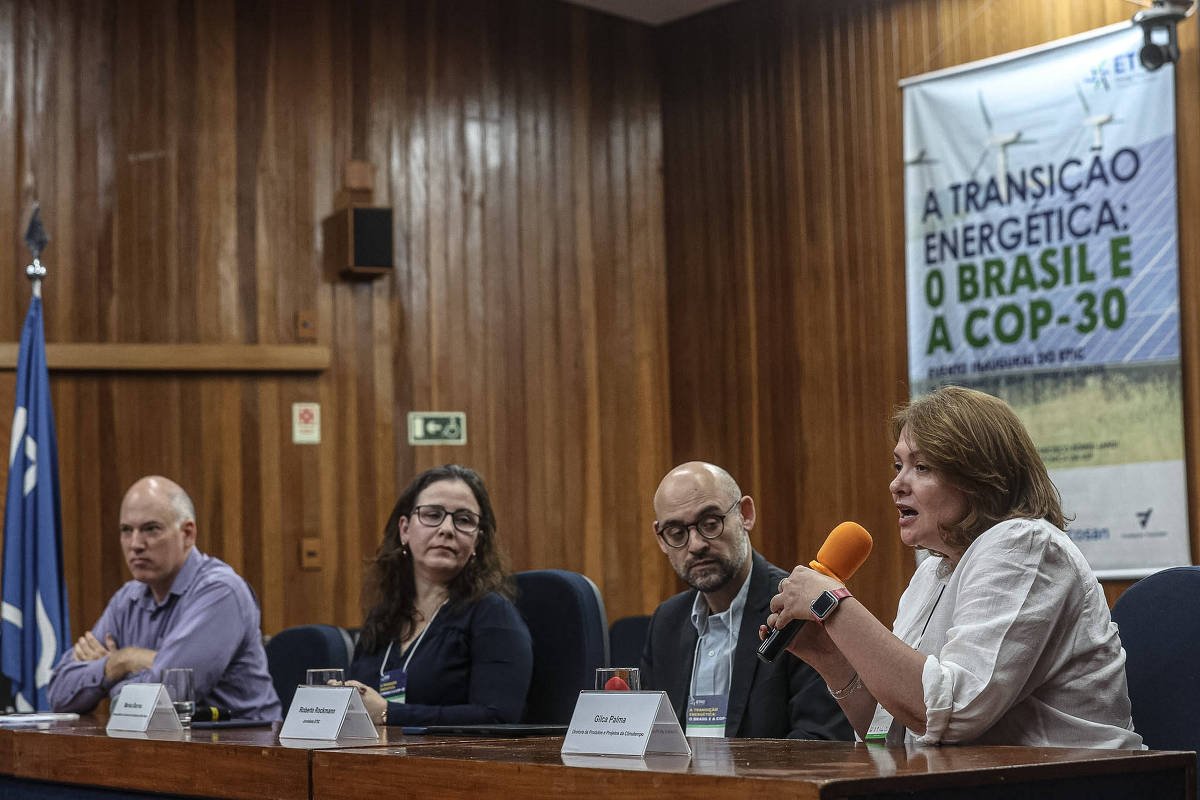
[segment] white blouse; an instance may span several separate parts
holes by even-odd
[[[893,633],[928,657],[921,674],[927,713],[925,735],[917,737],[893,723],[888,742],[904,739],[925,743],[961,743],[1142,749],[1141,737],[1133,731],[1125,670],[1125,655],[1102,590],[1085,558],[1066,534],[1043,520],[1018,519],[1001,522],[974,540],[950,575],[938,575],[942,558],[928,558],[919,567],[901,599]]]

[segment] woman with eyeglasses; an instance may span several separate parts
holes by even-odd
[[[457,465],[446,465],[422,472],[401,494],[386,525],[382,543],[369,573],[364,598],[368,610],[347,683],[359,689],[371,718],[384,726],[520,722],[532,673],[532,649],[529,631],[510,599],[511,591],[497,542],[495,517],[484,482],[473,470]]]

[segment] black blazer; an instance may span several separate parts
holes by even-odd
[[[853,730],[817,672],[786,651],[768,666],[755,655],[759,643],[758,628],[770,613],[769,605],[781,579],[788,574],[754,552],[750,583],[733,661],[726,734],[738,738],[791,738],[837,740],[853,740]],[[642,689],[666,691],[681,723],[685,724],[694,655],[698,637],[690,617],[697,591],[691,589],[667,600],[657,608],[652,618],[641,662]]]

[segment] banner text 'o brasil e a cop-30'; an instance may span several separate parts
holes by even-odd
[[[907,291],[910,384],[914,397],[946,383],[975,387],[1006,399],[1029,428],[1062,495],[1072,537],[1101,577],[1133,577],[1190,561],[1185,481],[1179,322],[1174,85],[1172,65],[1150,73],[1138,63],[1141,29],[1123,24],[1018,54],[904,80],[904,113]]]

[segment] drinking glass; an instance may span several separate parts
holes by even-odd
[[[640,691],[640,670],[636,667],[607,667],[605,668],[597,668],[595,674],[595,689],[610,691]]]
[[[306,685],[311,686],[325,686],[329,685],[330,681],[335,681],[339,684],[344,681],[344,670],[340,668],[314,668],[306,670]]]
[[[193,677],[193,670],[189,668],[172,668],[164,671],[162,681],[181,723],[184,728],[190,728],[195,709],[195,701]]]

